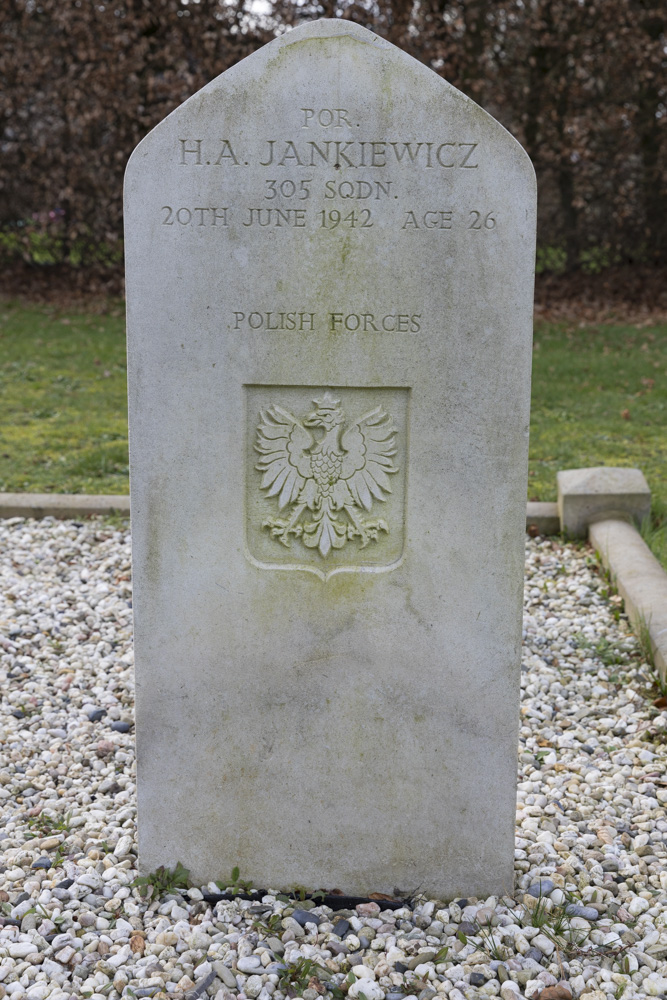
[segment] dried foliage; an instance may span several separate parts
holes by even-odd
[[[21,254],[23,259],[51,264],[54,252],[59,260],[104,270],[106,264],[119,265],[122,259],[122,178],[129,154],[146,133],[199,88],[272,37],[270,31],[249,28],[242,8],[212,0],[198,0],[187,5],[176,0],[4,0],[0,14],[0,235],[6,256]]]
[[[667,6],[654,0],[405,0],[377,0],[369,17],[364,0],[310,0],[297,7],[292,0],[276,0],[275,21],[295,23],[308,16],[344,16],[366,24],[421,60],[492,113],[523,143],[535,165],[539,189],[538,264],[549,270],[563,271],[581,268],[593,273],[615,263],[667,264]]]
[[[250,16],[243,0],[5,0],[0,15],[0,149],[0,249],[34,262],[57,259],[98,271],[121,262],[121,191],[123,168],[134,145],[164,116],[206,82],[279,32],[317,16],[345,17],[368,26],[423,61],[494,114],[525,145],[536,167],[540,196],[538,265],[547,270],[596,272],[613,265],[641,264],[644,268],[667,265],[667,12],[656,0],[386,0],[267,0],[261,6],[261,22]]]

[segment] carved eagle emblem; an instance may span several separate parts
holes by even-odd
[[[333,549],[341,549],[349,539],[359,538],[361,548],[378,539],[379,532],[390,532],[384,519],[365,519],[363,513],[371,511],[374,501],[384,501],[391,492],[390,476],[399,471],[393,461],[396,451],[396,429],[390,416],[379,405],[350,424],[339,403],[330,392],[326,392],[322,398],[313,400],[316,408],[300,420],[277,403],[261,412],[255,449],[262,457],[255,467],[262,475],[260,487],[270,497],[277,497],[279,511],[287,509],[285,517],[265,519],[262,526],[283,545],[290,547],[290,535],[300,538],[306,547],[318,550],[323,558]]]

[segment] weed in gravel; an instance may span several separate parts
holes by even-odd
[[[61,926],[65,921],[65,917],[61,915],[55,915],[50,913],[42,904],[38,903],[25,912],[24,916],[31,914],[35,914],[40,920],[48,920],[55,925],[58,930]],[[9,905],[8,915],[11,908],[11,904],[7,904]]]
[[[279,893],[276,898],[281,901],[289,904],[302,903],[309,899],[319,904],[323,902],[326,894],[323,890],[310,891],[303,886],[295,885],[287,892]]]
[[[282,964],[279,976],[279,988],[291,998],[302,996],[306,988],[313,988],[319,993],[323,993],[327,987],[323,984],[330,978],[331,974],[326,968],[309,958],[300,957],[294,961]]]
[[[542,929],[552,918],[551,907],[548,902],[547,898],[540,896],[537,901],[537,904],[530,914],[530,922],[531,926]]]
[[[588,938],[591,931],[583,929],[579,930],[571,926],[571,918],[567,911],[567,907],[572,904],[584,905],[572,892],[566,891],[564,901],[556,905],[546,896],[537,897],[535,905],[529,908],[524,905],[523,913],[510,910],[515,920],[521,927],[530,926],[539,928],[542,933],[553,942],[559,952],[569,959],[581,953],[581,948]]]
[[[282,913],[273,913],[266,917],[258,917],[253,923],[253,927],[265,936],[282,934]]]
[[[417,977],[415,973],[408,971],[405,975],[405,987],[408,996],[418,996],[422,990],[428,989],[429,985],[427,980]],[[364,994],[360,993],[359,996],[365,998]]]
[[[141,896],[158,898],[173,889],[188,887],[189,872],[179,861],[174,869],[169,869],[164,866],[159,866],[156,871],[145,876],[138,876],[131,884],[133,888],[137,888]]]
[[[643,614],[638,616],[633,626],[635,632],[642,656],[646,662],[658,674],[656,668],[653,648],[650,631],[650,622]]]
[[[292,901],[304,902],[307,899],[311,899],[318,903],[323,901],[326,893],[322,890],[316,890],[311,892],[304,887],[299,885],[293,887],[289,894],[288,898]]]
[[[51,835],[60,832],[69,832],[71,824],[72,816],[70,811],[62,817],[53,817],[43,812],[35,816],[28,817],[27,824],[31,831],[31,837]]]
[[[57,848],[52,859],[52,866],[54,869],[60,867],[64,861],[69,855],[71,849],[69,844],[64,840]]]
[[[576,633],[573,638],[579,648],[590,651],[606,666],[611,666],[625,664],[628,662],[628,656],[606,637],[601,637],[595,643],[582,633]]]
[[[250,893],[253,887],[252,881],[248,880],[244,880],[240,878],[240,869],[236,865],[232,870],[230,880],[226,882],[223,880],[216,880],[216,884],[221,891],[229,891],[233,897],[242,892],[246,893]]]
[[[491,927],[481,925],[475,920],[476,928],[481,939],[485,950],[492,960],[503,962],[509,955],[506,949],[494,938]],[[446,960],[442,957],[441,962]],[[442,950],[446,952],[447,948]],[[436,962],[438,960],[436,955]]]
[[[552,924],[543,926],[543,933],[555,944],[559,951],[569,959],[580,953],[582,947],[588,939],[590,932],[584,929],[578,930],[572,927],[564,907],[557,907],[553,913]]]

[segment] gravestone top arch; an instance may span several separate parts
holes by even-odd
[[[278,888],[300,884],[361,894],[425,889],[441,897],[509,891],[512,883],[535,228],[535,182],[530,160],[513,137],[471,100],[402,51],[353,22],[321,19],[283,35],[214,80],[167,117],[137,147],[127,168],[125,196],[140,863],[144,871],[181,861],[199,881],[225,876],[235,865],[257,885]]]

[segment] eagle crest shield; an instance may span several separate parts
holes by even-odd
[[[322,558],[356,540],[360,548],[377,541],[381,533],[389,533],[389,526],[382,517],[369,517],[376,502],[382,503],[392,491],[390,477],[399,471],[395,464],[397,430],[392,419],[380,405],[350,422],[338,401],[328,391],[321,398],[313,400],[314,409],[300,419],[276,403],[261,411],[255,446],[260,458],[255,467],[262,475],[260,489],[269,497],[275,497],[282,516],[266,518],[262,525],[277,542],[289,548],[292,535],[308,548],[317,551]]]

